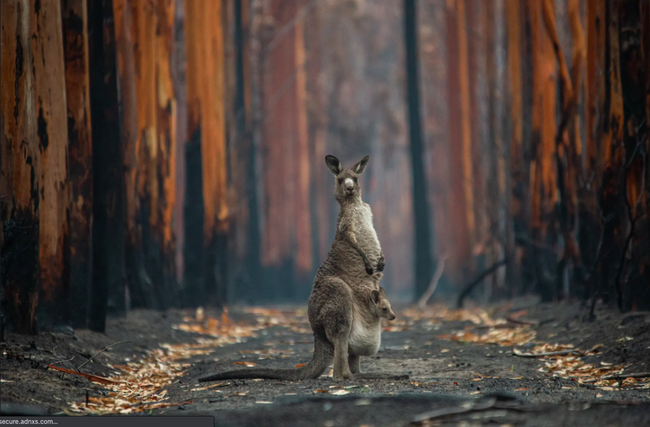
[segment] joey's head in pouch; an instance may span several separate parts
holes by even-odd
[[[359,197],[361,192],[358,180],[360,175],[362,174],[369,160],[369,156],[366,156],[361,160],[350,168],[343,168],[342,163],[334,156],[328,154],[325,158],[326,164],[331,173],[335,176],[335,189],[334,193],[337,200],[341,201],[354,198]]]
[[[392,310],[391,305],[386,296],[384,288],[380,287],[378,291],[374,289],[371,294],[371,310],[373,310],[376,316],[380,318],[384,318],[391,321],[395,320],[396,316]]]

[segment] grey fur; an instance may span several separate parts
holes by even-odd
[[[335,380],[358,378],[368,379],[379,378],[401,379],[408,376],[382,375],[365,375],[360,373],[360,356],[369,356],[377,352],[381,338],[381,317],[392,321],[395,317],[383,289],[379,285],[384,267],[384,257],[373,226],[371,207],[362,201],[358,178],[368,163],[368,155],[350,169],[343,169],[339,160],[333,156],[327,156],[325,160],[330,172],[335,175],[335,187],[334,194],[341,208],[337,224],[337,230],[332,247],[326,259],[317,271],[308,304],[308,317],[314,335],[315,347],[312,359],[306,366],[295,369],[246,369],[226,372],[198,379],[204,381],[229,379],[258,378],[296,380],[319,377],[333,361]]]

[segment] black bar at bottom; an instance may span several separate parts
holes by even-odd
[[[91,425],[94,427],[175,427],[181,426],[186,427],[214,427],[214,417],[210,416],[127,416],[116,415],[118,416],[81,416],[77,417],[55,416],[46,417],[16,416],[0,416],[0,427],[13,425],[14,426],[38,425],[45,426],[72,427],[87,427]]]

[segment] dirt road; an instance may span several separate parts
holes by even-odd
[[[409,381],[360,381],[334,382],[330,377],[293,383],[270,380],[238,380],[199,384],[196,379],[209,373],[251,366],[288,368],[309,361],[313,346],[304,308],[266,308],[233,310],[226,316],[217,313],[173,310],[166,313],[134,311],[125,319],[112,319],[106,335],[83,331],[62,331],[33,337],[11,336],[2,349],[1,368],[3,413],[14,408],[8,402],[34,403],[51,413],[134,413],[183,415],[212,414],[217,425],[352,426],[456,425],[463,420],[473,425],[496,423],[500,425],[650,425],[650,378],[628,379],[628,374],[650,372],[650,316],[623,316],[603,309],[595,322],[584,321],[584,312],[578,305],[553,305],[528,308],[504,307],[500,310],[449,311],[441,307],[422,312],[411,309],[398,310],[398,319],[385,330],[379,354],[361,361],[364,372],[387,372],[410,375]],[[108,345],[129,340],[96,355],[89,363],[79,366]],[[562,352],[535,358],[534,353]],[[55,370],[47,365],[68,369],[70,373]]]

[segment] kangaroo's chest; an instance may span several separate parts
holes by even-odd
[[[373,223],[373,217],[371,209],[368,205],[364,204],[356,209],[352,219],[353,224],[353,228],[360,246],[365,249],[370,250],[379,250],[379,242]]]
[[[348,345],[350,353],[361,356],[370,356],[376,354],[379,349],[381,342],[381,328],[380,321],[372,325],[368,325],[359,319],[355,319],[353,322],[349,339]]]

